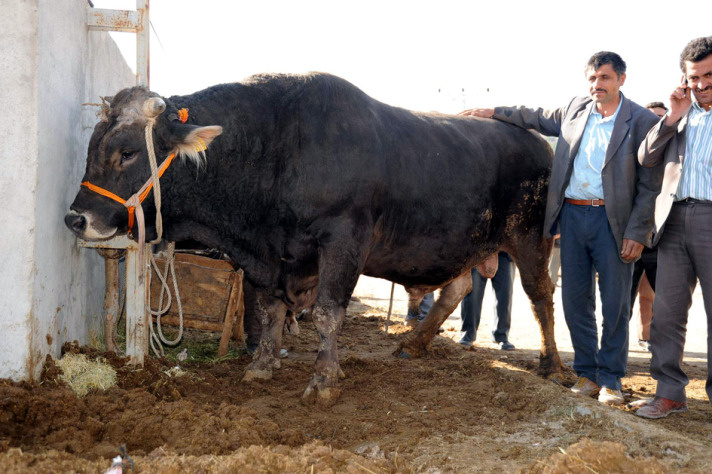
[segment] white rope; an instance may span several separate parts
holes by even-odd
[[[155,240],[148,243],[152,244],[159,243],[162,238],[162,225],[161,202],[160,178],[158,173],[158,169],[153,142],[153,127],[155,122],[155,118],[149,118],[145,128],[145,136],[149,158],[149,162],[151,170],[151,174],[153,182],[153,191],[156,210],[156,230],[157,236]]]
[[[183,332],[183,314],[174,265],[174,258],[175,242],[169,242],[165,258],[165,270],[161,274],[152,251],[150,253],[150,259],[147,282],[149,290],[149,300],[148,305],[151,318],[149,326],[150,335],[149,340],[151,348],[156,356],[165,356],[163,345],[176,345],[181,340]],[[153,127],[155,122],[155,118],[148,118],[145,130],[145,135],[153,184],[154,201],[156,210],[156,231],[157,237],[148,244],[161,243],[163,230],[162,225],[160,180],[153,142]],[[169,310],[172,300],[170,289],[166,281],[169,271],[172,279],[179,316],[179,332],[174,340],[168,340],[163,334],[161,322],[161,317]],[[158,308],[155,312],[151,307],[150,298],[150,288],[152,275],[151,266],[155,269],[161,283],[161,289]],[[136,208],[136,213],[139,223],[139,252],[141,265],[143,265],[142,250],[144,241],[141,237],[144,231],[143,215],[140,201]],[[153,316],[156,316],[156,330],[154,331]],[[167,303],[163,307],[163,298],[167,294]]]
[[[156,317],[156,330],[152,323],[150,326],[150,339],[151,347],[155,354],[164,356],[163,345],[168,345],[172,346],[178,344],[182,337],[184,324],[183,313],[174,265],[174,260],[175,242],[170,242],[164,255],[165,263],[165,267],[162,273],[152,253],[150,258],[152,266],[158,276],[161,283],[161,290],[159,298],[158,309],[154,311],[149,305],[149,310],[151,315]],[[162,330],[161,317],[169,310],[172,300],[171,292],[167,282],[169,271],[172,279],[176,302],[178,306],[179,320],[179,332],[173,341],[166,338]],[[167,295],[167,300],[165,305],[163,304],[165,295]],[[149,288],[150,286],[152,271],[149,276]]]

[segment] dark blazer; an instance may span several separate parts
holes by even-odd
[[[655,231],[653,245],[657,244],[663,231],[664,224],[672,206],[681,176],[686,146],[686,136],[687,114],[677,124],[668,126],[664,123],[665,119],[661,119],[657,125],[650,130],[638,151],[639,162],[645,167],[654,167],[663,163],[663,167],[658,167],[662,175],[661,191],[656,200],[654,219],[655,223]]]
[[[637,158],[638,148],[648,132],[659,118],[653,113],[621,95],[622,101],[607,150],[601,175],[603,187],[606,214],[620,253],[624,237],[649,246],[653,227],[653,215],[655,198],[659,190],[660,179],[656,170],[640,167]],[[591,97],[576,97],[565,107],[550,111],[520,107],[496,107],[493,118],[511,123],[521,127],[535,130],[546,136],[558,136],[548,191],[544,231],[547,236],[555,235],[559,216],[564,202],[564,192],[569,183],[574,163],[591,110],[592,102]]]

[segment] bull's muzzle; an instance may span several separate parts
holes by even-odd
[[[72,211],[65,216],[64,221],[66,226],[74,233],[78,236],[81,236],[86,229],[87,221],[85,217]]]

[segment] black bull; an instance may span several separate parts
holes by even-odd
[[[239,265],[258,292],[257,302],[263,327],[261,342],[244,379],[271,378],[273,368],[278,368],[282,326],[286,312],[313,306],[313,320],[321,336],[314,374],[303,398],[329,404],[339,398],[337,338],[350,297],[360,274],[383,278],[406,286],[414,299],[440,286],[444,290],[426,319],[402,340],[398,353],[403,356],[422,355],[439,327],[471,287],[469,270],[476,265],[484,268],[500,248],[513,256],[542,332],[540,374],[560,374],[561,366],[554,339],[553,286],[546,269],[552,241],[543,235],[544,208],[552,154],[549,146],[534,133],[497,121],[409,111],[380,103],[342,79],[327,74],[254,76],[243,83],[218,85],[191,95],[163,99],[143,88],[126,89],[116,94],[90,139],[85,179],[126,199],[150,177],[144,129],[148,117],[156,115],[153,137],[159,161],[174,150],[183,155],[161,178],[164,234],[168,240],[192,240],[223,250]],[[126,208],[82,186],[64,221],[81,238],[102,239],[129,232]],[[149,224],[156,212],[151,196],[143,204]],[[187,124],[177,120],[182,107],[190,110]],[[210,145],[206,154],[196,152],[203,144]]]

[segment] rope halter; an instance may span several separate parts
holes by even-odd
[[[156,118],[165,110],[167,104],[159,97],[154,97],[144,101],[143,111],[146,118],[145,137],[151,171],[151,176],[140,189],[126,200],[105,189],[86,181],[82,182],[81,185],[101,195],[109,198],[125,206],[128,212],[128,230],[130,235],[136,220],[138,224],[139,261],[144,262],[145,234],[145,223],[143,210],[141,205],[151,190],[155,186],[154,197],[156,212],[156,230],[157,238],[147,243],[154,244],[162,241],[162,226],[160,178],[176,157],[176,152],[170,154],[158,168],[153,143],[153,130]],[[187,109],[181,109],[179,113],[180,121],[184,123],[188,119]]]
[[[142,214],[142,210],[136,211],[148,195],[154,185],[154,177],[152,175],[138,192],[133,195],[127,200],[125,200],[113,193],[105,189],[95,185],[87,181],[82,182],[81,185],[99,194],[109,198],[125,206],[128,212],[128,222],[129,234],[135,223],[135,215]],[[158,168],[158,177],[160,178],[172,162],[175,157],[175,153],[171,153]],[[157,186],[157,194],[160,192]],[[157,240],[160,241],[160,235]]]

